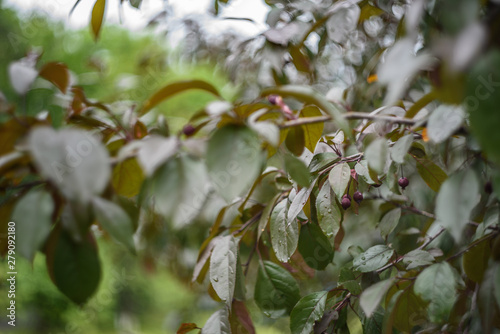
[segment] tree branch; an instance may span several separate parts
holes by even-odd
[[[415,125],[418,121],[413,119],[406,118],[393,116],[383,115],[373,115],[368,113],[362,112],[348,112],[343,114],[344,118],[348,120],[359,119],[363,119],[370,120],[391,122],[401,124]],[[326,122],[333,120],[331,116],[318,116],[316,117],[309,117],[292,120],[286,122],[279,127],[285,128],[303,125],[310,124]]]

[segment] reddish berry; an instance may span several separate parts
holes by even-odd
[[[364,198],[362,193],[358,191],[356,191],[353,195],[354,200],[359,204],[363,199]]]
[[[184,125],[183,132],[186,136],[190,136],[194,134],[196,132],[196,128],[194,127],[190,124],[189,124],[185,126]]]
[[[403,177],[398,180],[398,182],[399,186],[403,189],[405,189],[409,184],[409,180],[405,177]]]
[[[342,206],[344,210],[347,210],[351,205],[351,200],[349,198],[345,197],[343,197],[341,203]]]

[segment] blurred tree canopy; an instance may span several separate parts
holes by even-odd
[[[490,0],[266,1],[269,9],[264,33],[247,39],[230,33],[215,38],[207,34],[194,16],[181,21],[186,35],[175,59],[145,36],[138,39],[106,25],[104,14],[108,1],[96,0],[87,32],[54,31],[22,41],[24,49],[7,51],[0,80],[10,82],[1,100],[0,163],[2,254],[7,261],[16,254],[32,261],[43,253],[50,278],[59,291],[75,304],[88,304],[99,290],[103,269],[99,253],[103,240],[111,240],[146,266],[165,267],[186,283],[202,289],[220,306],[204,323],[180,322],[177,333],[256,333],[254,323],[287,324],[290,333],[496,333],[500,328],[500,167],[500,92],[500,3]],[[152,19],[151,25],[168,37],[173,19],[166,10]],[[24,34],[14,14],[6,12],[2,28],[21,38]],[[191,75],[169,75],[192,61],[195,65]],[[217,16],[230,1],[215,0],[210,15]],[[9,221],[16,222],[16,243],[8,239]],[[184,96],[196,110],[190,110],[179,101]],[[121,2],[140,9],[141,1]]]

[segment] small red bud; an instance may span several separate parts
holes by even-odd
[[[279,96],[277,95],[270,95],[269,97],[268,95],[268,100],[271,104],[275,105],[279,102],[278,101]]]

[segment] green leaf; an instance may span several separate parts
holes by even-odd
[[[412,332],[412,328],[416,326],[420,326],[423,324],[428,323],[426,316],[426,310],[427,304],[416,295],[411,288],[404,288],[400,287],[401,290],[397,291],[392,297],[385,312],[389,312],[388,321],[386,324],[386,328],[394,328],[402,332],[408,333]]]
[[[201,331],[201,334],[231,334],[231,327],[229,321],[229,314],[228,310],[225,306],[224,308],[219,310],[212,314],[205,324]]]
[[[175,95],[182,92],[193,89],[197,89],[205,91],[214,95],[215,96],[220,97],[218,90],[212,85],[206,81],[198,80],[188,80],[184,81],[178,81],[167,85],[162,88],[154,94],[149,99],[145,101],[141,110],[138,114],[143,115],[163,101],[170,98]]]
[[[116,240],[124,245],[133,253],[135,253],[135,247],[133,238],[134,230],[133,222],[127,214],[121,207],[114,203],[98,197],[93,198],[93,207],[97,220],[106,231]]]
[[[317,178],[312,181],[308,188],[303,187],[296,195],[293,199],[288,212],[287,219],[290,223],[295,220],[304,207],[307,202],[316,183]]]
[[[287,171],[292,179],[300,186],[305,187],[309,186],[311,176],[308,169],[305,164],[301,160],[294,156],[286,153],[285,158],[285,166]]]
[[[395,229],[399,222],[401,215],[401,210],[400,208],[396,208],[386,213],[382,218],[378,226],[380,233],[383,238],[387,238],[388,235]]]
[[[338,108],[319,93],[309,86],[285,85],[284,86],[274,87],[263,90],[260,96],[277,95],[285,97],[292,97],[298,100],[300,100],[308,104],[313,104],[317,106],[332,117],[337,126],[343,130],[347,134],[351,133],[348,123],[344,118],[341,111]]]
[[[500,165],[500,149],[498,144],[500,141],[500,133],[498,130],[500,127],[500,119],[498,116],[498,107],[500,104],[500,95],[498,91],[500,84],[500,50],[493,49],[476,62],[470,71],[466,86],[466,96],[464,103],[469,114],[471,130],[489,159]]]
[[[352,309],[353,308],[348,308],[347,311],[347,325],[350,334],[363,334],[363,326],[359,317]]]
[[[29,192],[18,201],[12,213],[12,219],[16,224],[16,249],[19,254],[32,261],[37,250],[41,248],[46,240],[51,230],[52,220],[52,214],[54,209],[54,205],[51,195],[45,191],[39,190],[33,190]]]
[[[290,316],[290,327],[292,334],[310,334],[313,330],[314,323],[322,317],[324,313],[328,292],[323,291],[310,294],[300,299],[293,309]]]
[[[468,249],[468,251],[464,253],[462,258],[463,266],[464,271],[469,279],[477,283],[481,283],[483,279],[484,274],[488,267],[488,262],[490,255],[491,250],[490,243],[490,239],[488,238],[484,240],[479,242],[474,246]]]
[[[93,7],[91,19],[91,28],[94,38],[94,40],[97,40],[99,36],[102,24],[104,17],[106,4],[106,0],[97,0],[94,5]]]
[[[435,214],[436,212],[436,221],[448,230],[449,233],[454,237],[455,241],[459,241],[462,236],[463,229],[469,220],[473,209],[479,201],[480,197],[479,192],[479,183],[473,170],[466,170],[453,175],[444,182],[437,196]]]
[[[229,203],[244,192],[248,191],[260,173],[263,162],[263,157],[258,136],[253,131],[246,127],[230,125],[222,128],[216,131],[208,143],[206,163],[213,184],[217,192]]]
[[[272,318],[277,318],[290,313],[297,302],[300,298],[299,288],[297,283],[290,273],[280,266],[274,263],[268,261],[264,261],[262,266],[260,266],[255,287],[254,296],[255,302],[266,315]]]
[[[382,267],[388,263],[394,252],[394,250],[385,245],[377,245],[370,248],[365,252],[358,255],[353,261],[353,265],[355,269],[361,272],[367,272],[374,271]]]
[[[319,153],[314,155],[308,167],[310,172],[314,173],[319,171],[325,167],[335,162],[339,159],[338,155],[332,152],[326,152],[322,153]]]
[[[371,142],[365,150],[365,154],[368,165],[368,167],[376,173],[381,174],[383,173],[387,158],[388,150],[387,140],[384,138],[378,138]]]
[[[349,164],[345,163],[340,163],[331,169],[328,180],[338,200],[340,200],[345,192],[351,176]]]
[[[390,149],[390,154],[391,158],[395,163],[402,164],[404,163],[404,160],[407,153],[410,148],[413,141],[413,134],[409,134],[398,139]]]
[[[479,311],[475,314],[479,314],[481,318],[482,328],[482,333],[495,333],[495,327],[499,327],[495,324],[498,323],[498,309],[500,306],[500,264],[494,261],[484,276],[484,280],[480,285],[477,299],[477,303]]]
[[[285,144],[288,150],[293,154],[297,156],[301,156],[304,150],[305,146],[305,137],[304,130],[300,127],[293,127],[288,130],[287,136],[285,140]]]
[[[320,190],[316,199],[316,205],[317,217],[319,225],[322,230],[325,234],[327,238],[333,238],[338,232],[340,228],[343,218],[342,212],[339,207],[335,199],[335,195],[332,190],[328,182],[324,182],[324,183]]]
[[[360,305],[367,317],[370,318],[373,314],[379,305],[382,299],[394,282],[394,278],[389,278],[391,279],[384,280],[376,283],[372,285],[365,290],[363,292],[360,297]]]
[[[462,124],[464,120],[465,115],[462,107],[450,105],[441,105],[434,110],[429,118],[427,126],[427,134],[430,140],[436,143],[440,143],[445,141],[459,129]]]
[[[259,240],[262,234],[265,230],[269,221],[275,205],[277,201],[281,196],[281,193],[277,193],[273,198],[266,206],[263,211],[259,221],[257,233],[257,240]]]
[[[429,302],[428,311],[429,318],[433,322],[440,323],[446,321],[453,307],[457,298],[457,294],[456,290],[457,282],[456,278],[458,274],[455,271],[446,261],[441,263],[437,263],[427,268],[419,274],[415,282],[414,289],[415,293],[420,296],[423,300]]]
[[[322,135],[324,126],[324,122],[319,122],[317,123],[307,124],[302,126],[304,131],[305,146],[310,152],[314,152],[317,144]],[[301,117],[313,117],[322,116],[321,111],[317,107],[313,106],[307,106],[301,110]]]
[[[416,249],[412,251],[411,251],[405,255],[404,256],[403,261],[407,266],[407,270],[410,270],[416,268],[420,266],[424,266],[432,264],[436,261],[433,255],[426,251],[424,250]]]
[[[356,163],[355,168],[356,173],[363,178],[363,180],[369,184],[377,184],[377,182],[373,181],[371,177],[368,169],[366,160],[359,161],[361,162]]]
[[[288,262],[288,261],[297,248],[299,236],[299,230],[298,223],[294,220],[289,221],[287,218],[288,205],[288,200],[285,199],[276,205],[271,215],[270,221],[271,243],[277,258],[282,262]]]
[[[110,161],[107,150],[89,133],[81,130],[70,128],[61,130],[57,132],[48,127],[40,126],[31,131],[28,141],[28,148],[41,175],[49,179],[69,199],[79,201],[83,203],[88,202],[96,195],[100,194],[106,187],[111,176]]]
[[[310,223],[301,226],[298,244],[298,249],[308,266],[314,269],[321,270],[325,269],[327,265],[331,263],[334,255],[334,251],[327,237],[324,235],[319,226],[318,225]]]
[[[230,307],[232,302],[236,283],[237,260],[238,254],[238,240],[231,235],[229,235],[218,240],[215,245],[210,260],[210,281],[217,295]]]
[[[88,234],[86,239],[79,243],[75,243],[67,233],[62,230],[56,238],[54,247],[48,253],[46,259],[50,274],[55,284],[60,291],[76,304],[82,305],[95,293],[99,284],[101,273],[100,263],[97,251],[97,247],[94,239],[91,233]]]
[[[135,8],[139,9],[140,5],[141,7],[142,1],[143,0],[129,0],[131,6]]]
[[[426,159],[420,159],[416,158],[416,165],[418,173],[429,187],[436,192],[438,192],[442,184],[447,178],[447,174],[438,166],[430,160]]]
[[[148,181],[143,192],[151,195],[150,204],[154,206],[155,211],[167,219],[171,219],[176,227],[184,226],[197,216],[205,201],[208,195],[209,185],[208,176],[204,165],[201,161],[185,156],[181,156],[174,159],[170,160],[156,171],[151,180]]]

